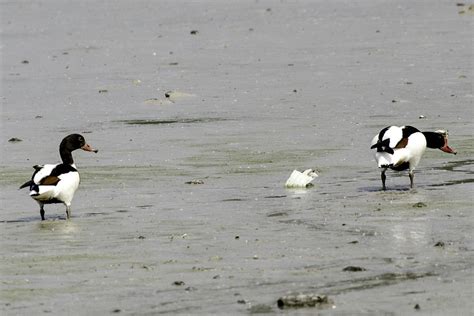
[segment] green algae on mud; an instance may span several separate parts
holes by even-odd
[[[188,176],[190,175],[189,171],[174,167],[166,167],[157,165],[141,166],[125,166],[109,165],[107,166],[88,166],[87,168],[81,169],[81,178],[97,179],[97,180],[109,182],[109,181],[126,180],[134,179],[135,180],[148,180],[153,179],[159,176],[167,177],[168,176]]]
[[[66,271],[65,264],[70,263],[75,263],[69,267],[69,270],[81,269],[75,264],[85,263],[93,261],[101,262],[103,260],[110,260],[118,258],[111,255],[97,254],[86,252],[82,252],[84,253],[43,255],[37,254],[34,256],[21,256],[21,255],[9,258],[3,259],[4,262],[2,268],[4,272],[13,272],[19,269],[28,269],[30,273],[35,274],[33,273],[49,274],[53,275],[57,274],[57,270],[53,269],[56,267]]]
[[[181,168],[157,165],[128,166],[120,165],[106,165],[96,166],[92,165],[79,168],[81,179],[81,186],[85,185],[87,186],[99,182],[102,184],[120,181],[135,180],[148,180],[160,177],[169,177],[190,176],[193,174],[189,171]],[[34,170],[29,171],[29,168],[23,168],[0,166],[0,185],[17,188],[22,184],[30,179]]]
[[[0,166],[0,186],[14,186],[18,188],[24,183],[30,179],[34,171],[34,168],[22,168],[6,166]]]
[[[4,282],[4,285],[8,285],[8,287],[0,290],[0,298],[9,304],[16,302],[24,302],[34,298],[46,298],[49,296],[64,293],[64,289],[62,288],[55,289],[35,288],[26,284],[25,286],[21,286],[14,284]]]
[[[272,173],[278,170],[281,170],[289,174],[294,168],[305,168],[317,157],[325,150],[294,150],[262,151],[246,149],[221,149],[216,149],[211,152],[207,151],[198,155],[186,158],[180,165],[188,167],[217,167],[221,169],[220,172],[226,173],[245,174],[263,174]],[[291,166],[287,166],[289,161],[291,161]],[[315,168],[314,166],[309,166]]]

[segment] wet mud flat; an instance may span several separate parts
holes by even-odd
[[[46,222],[40,222],[33,209],[25,210],[25,216],[2,221],[3,240],[2,271],[4,277],[2,291],[3,309],[8,312],[21,313],[39,309],[45,313],[96,313],[121,311],[128,314],[181,313],[244,313],[262,311],[279,312],[276,301],[280,296],[290,293],[323,293],[335,302],[320,312],[393,313],[397,303],[399,313],[411,313],[416,305],[430,313],[446,310],[465,313],[470,303],[470,286],[469,275],[472,261],[470,207],[463,196],[452,194],[449,203],[443,200],[444,190],[423,186],[414,191],[396,190],[385,192],[364,190],[348,195],[339,193],[339,183],[325,180],[309,191],[289,191],[278,186],[266,187],[267,180],[279,178],[276,174],[255,175],[248,173],[230,176],[228,180],[209,178],[200,185],[185,185],[186,176],[178,176],[170,185],[144,186],[137,189],[124,185],[116,196],[108,190],[99,189],[104,182],[94,183],[94,173],[89,170],[83,176],[85,183],[77,197],[79,201],[94,200],[92,207],[77,202],[72,221],[65,221],[62,207],[50,208]],[[123,184],[131,175],[114,174],[114,183]],[[245,185],[251,176],[255,181],[252,186]],[[298,312],[311,314],[315,311],[310,308]],[[146,178],[146,174],[133,173],[134,177]]]
[[[2,99],[0,188],[1,273],[0,304],[2,315],[63,314],[246,314],[261,313],[341,315],[470,314],[474,307],[472,302],[473,222],[472,73],[466,61],[472,58],[469,9],[444,0],[437,3],[403,1],[375,4],[369,1],[295,2],[250,1],[223,3],[208,1],[181,4],[164,1],[83,3],[2,1]],[[408,191],[408,174],[388,173],[386,193],[380,190],[381,182],[368,146],[373,135],[388,124],[411,124],[423,130],[449,129],[451,146],[459,152],[455,157],[428,150],[415,173],[415,189]],[[66,221],[63,205],[46,206],[46,221],[40,222],[38,205],[17,187],[30,177],[33,164],[57,162],[57,144],[66,133],[79,132],[100,151],[96,157],[74,152],[82,183],[73,202],[71,221]],[[319,175],[310,190],[289,190],[282,187],[293,169],[315,168]],[[278,308],[278,299],[298,294],[328,296],[315,306]]]

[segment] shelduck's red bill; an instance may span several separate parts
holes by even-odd
[[[439,149],[443,151],[443,152],[450,153],[456,155],[457,153],[457,152],[448,146],[448,140],[446,136],[445,138],[445,142],[444,146]]]
[[[446,145],[440,148],[443,152],[454,154],[455,154],[456,156],[457,152],[451,148],[446,144]]]
[[[97,149],[93,149],[90,145],[86,143],[85,145],[81,147],[82,150],[96,153],[99,151]]]

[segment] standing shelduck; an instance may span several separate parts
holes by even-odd
[[[35,165],[33,168],[35,169],[31,180],[23,184],[20,188],[30,187],[30,196],[40,204],[40,212],[42,220],[45,220],[44,211],[44,204],[59,203],[63,203],[66,207],[66,211],[67,219],[70,219],[71,211],[71,203],[75,192],[79,185],[80,179],[79,174],[74,163],[71,152],[77,149],[81,149],[87,151],[97,153],[98,151],[85,142],[84,137],[78,134],[72,134],[65,137],[60,144],[59,149],[62,163],[58,164]]]
[[[386,190],[385,182],[386,178],[385,172],[389,168],[396,171],[409,170],[410,188],[413,188],[414,182],[414,170],[418,164],[426,148],[430,148],[439,149],[447,153],[456,154],[456,152],[448,146],[448,131],[440,130],[433,132],[421,132],[417,129],[411,126],[390,126],[381,130],[373,139],[371,145],[371,149],[376,149],[375,158],[379,168],[382,168],[381,174],[382,184],[382,189]]]

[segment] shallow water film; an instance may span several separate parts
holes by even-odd
[[[1,1],[1,129],[0,196],[1,268],[0,309],[1,315],[64,315],[251,314],[258,313],[310,315],[471,315],[473,308],[473,159],[472,10],[469,5],[450,1],[207,1]],[[407,172],[387,172],[387,191],[382,191],[380,176],[370,148],[371,138],[387,125],[412,125],[423,131],[449,129],[449,143],[459,154],[453,155],[428,149],[415,172],[415,188],[410,190]],[[35,164],[59,163],[58,144],[69,133],[80,133],[99,153],[73,152],[82,181],[72,203],[72,219],[66,221],[65,206],[58,204],[46,205],[46,221],[40,221],[39,206],[19,186],[30,179]],[[292,171],[311,168],[319,175],[309,189],[287,189],[283,186]]]

